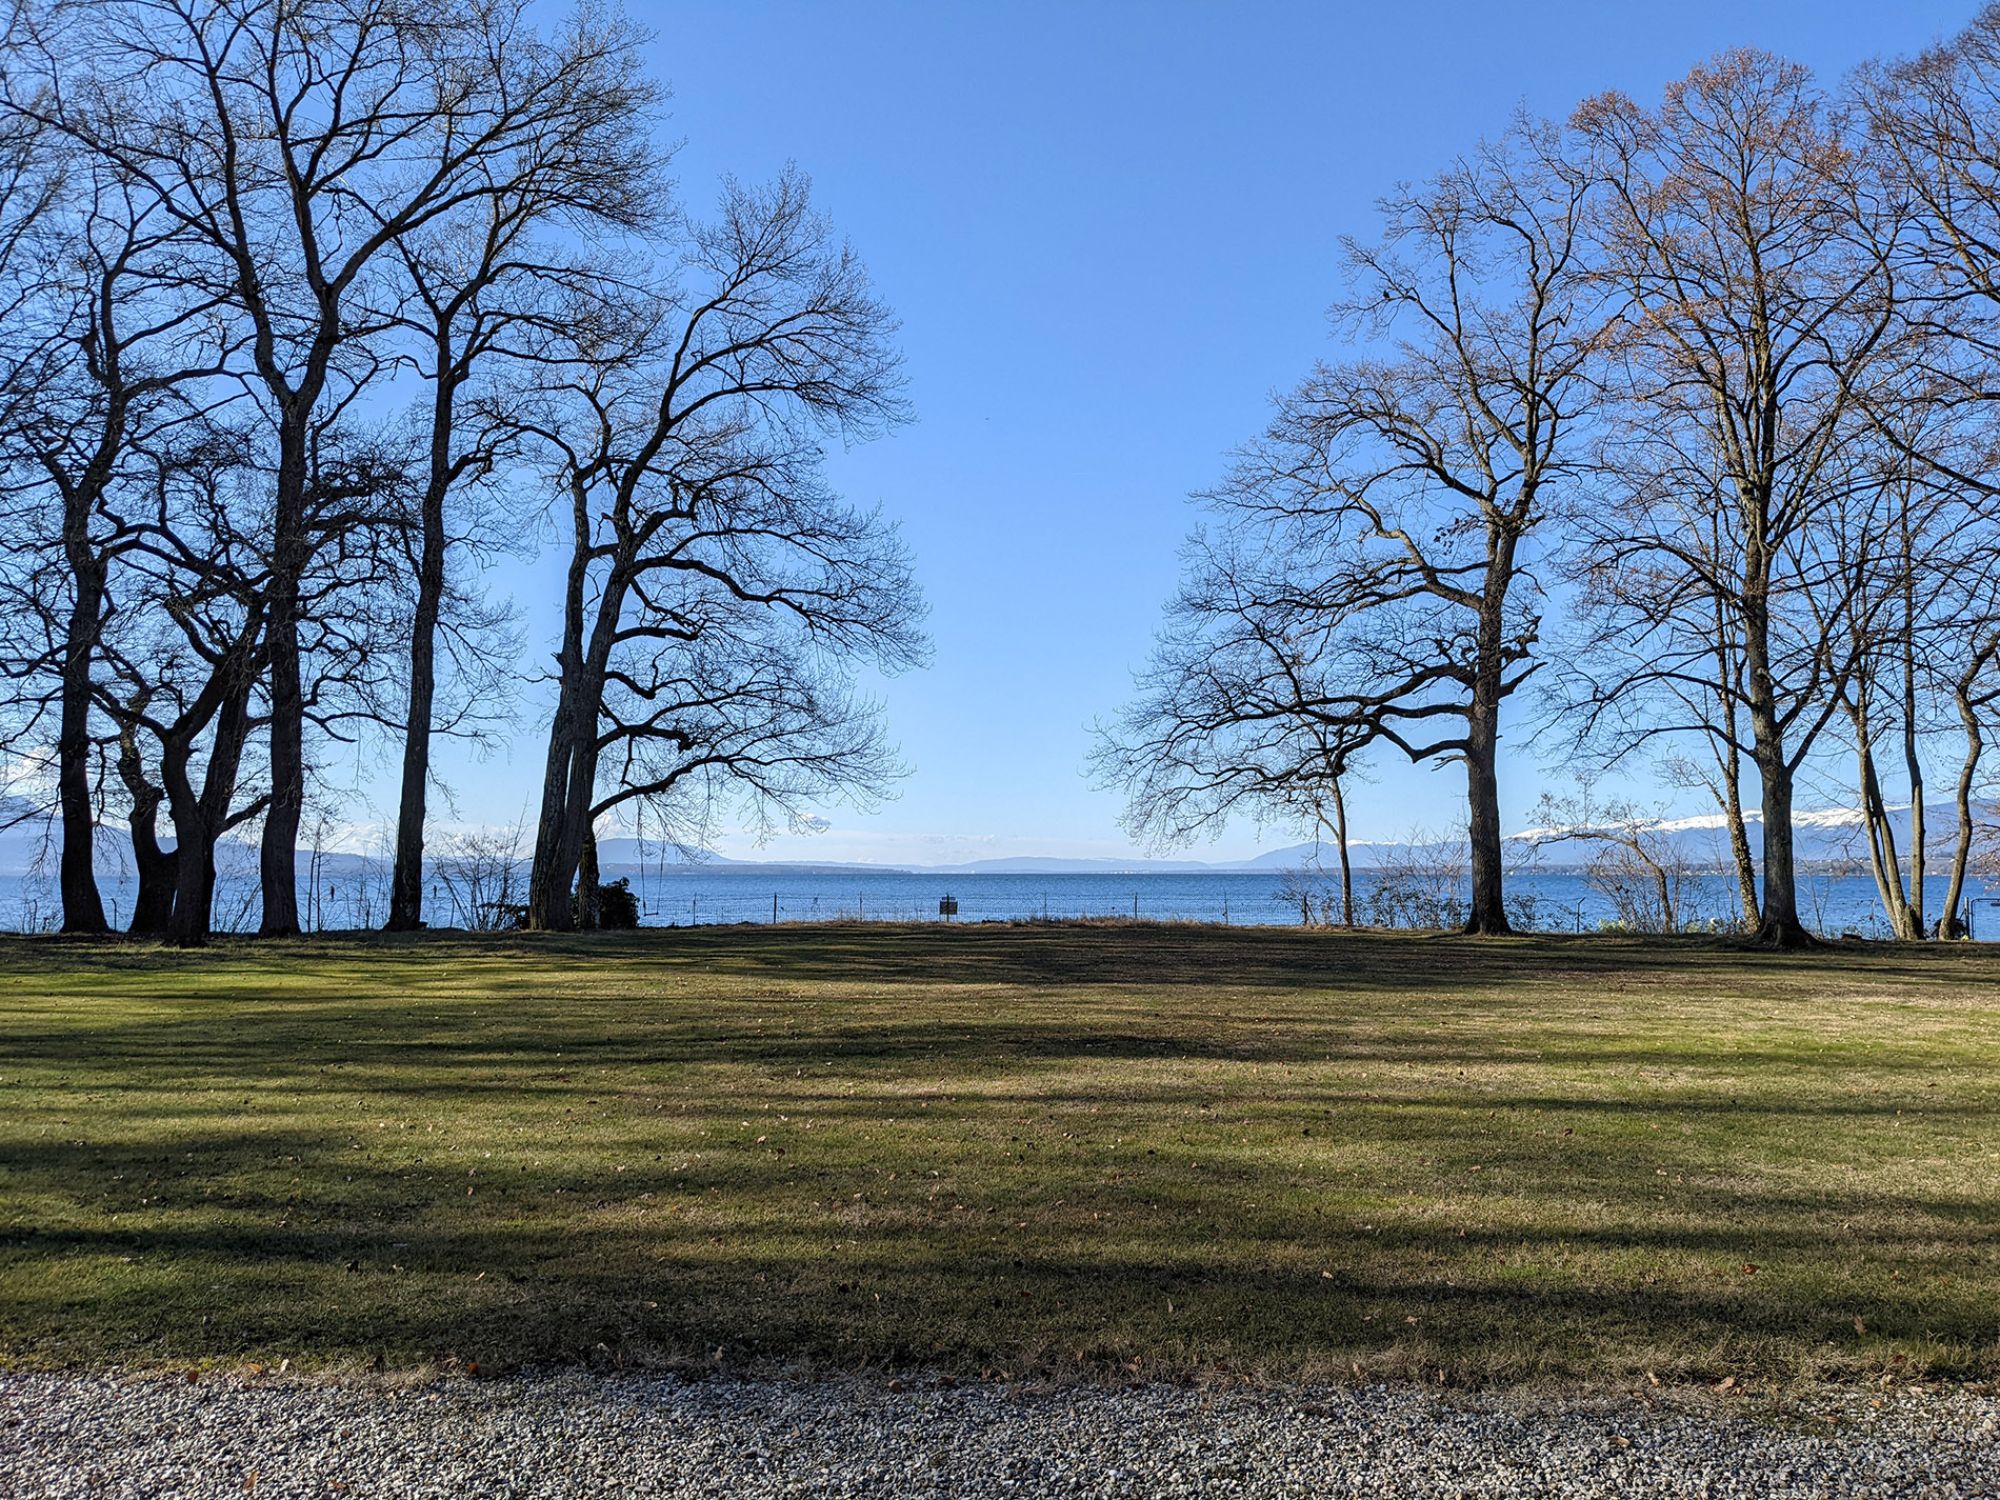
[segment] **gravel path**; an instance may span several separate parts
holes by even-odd
[[[1725,1397],[1538,1403],[1500,1395],[1457,1399],[1392,1387],[1274,1393],[1166,1388],[1029,1390],[983,1387],[893,1389],[879,1381],[765,1382],[567,1374],[482,1381],[460,1378],[416,1386],[0,1375],[0,1493],[26,1500],[78,1496],[548,1497],[619,1496],[1145,1497],[1160,1496],[2000,1496],[2000,1398],[1896,1392],[1879,1409],[1858,1395],[1818,1403],[1815,1418],[1778,1421],[1733,1414]]]

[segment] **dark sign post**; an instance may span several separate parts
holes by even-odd
[[[959,905],[957,898],[948,894],[940,899],[938,909],[941,918],[948,921],[958,915]]]

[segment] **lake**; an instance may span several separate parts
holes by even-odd
[[[1300,909],[1286,894],[1287,876],[1271,872],[1002,873],[915,874],[892,871],[802,870],[720,865],[611,870],[632,880],[644,926],[848,920],[937,921],[942,897],[956,898],[958,922],[1112,918],[1245,924],[1297,924]],[[1615,907],[1579,872],[1544,870],[1511,875],[1508,888],[1516,925],[1558,932],[1592,931],[1616,917]],[[378,927],[386,914],[386,876],[373,862],[351,863],[347,868],[301,884],[301,909],[309,929]],[[1874,885],[1867,877],[1809,874],[1801,879],[1800,902],[1808,925],[1826,935],[1888,936]],[[51,878],[0,875],[0,928],[27,932],[52,929],[60,909]],[[253,930],[258,909],[254,870],[227,871],[217,880],[216,921],[220,930]],[[1701,877],[1682,900],[1685,921],[1726,921],[1733,912],[1733,882],[1719,875]],[[1355,872],[1358,919],[1383,921],[1385,894],[1373,872]],[[467,914],[446,885],[434,881],[427,914],[434,926],[466,925]],[[2000,892],[1973,884],[1980,937],[2000,938]],[[109,915],[120,922],[131,912],[131,885],[107,872],[100,877]],[[1435,900],[1419,912],[1403,904],[1404,920],[1449,909]],[[1945,883],[1935,872],[1929,900],[1934,909]],[[1331,895],[1331,882],[1321,881],[1319,895]]]

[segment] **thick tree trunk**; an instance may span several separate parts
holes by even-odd
[[[534,859],[530,876],[529,927],[541,930],[570,930],[576,918],[572,895],[592,821],[599,751],[599,720],[610,658],[629,580],[623,556],[614,557],[589,624],[587,649],[585,616],[590,555],[588,511],[579,500],[573,520],[575,541],[566,584],[564,640],[558,656],[561,676],[557,709],[552,720]]]
[[[189,745],[168,746],[161,762],[176,837],[175,893],[169,931],[171,941],[184,946],[204,945],[210,936],[215,878],[215,845],[226,826],[237,783],[242,753],[248,736],[248,685],[231,690],[217,714],[201,791],[195,795],[188,773]]]
[[[127,819],[137,881],[137,892],[128,931],[136,935],[164,935],[169,932],[174,902],[178,851],[161,849],[156,825],[163,792],[146,779],[133,732],[128,730],[121,735],[118,768],[127,793],[129,811]]]
[[[1759,762],[1763,817],[1763,885],[1760,924],[1756,937],[1759,943],[1782,949],[1812,947],[1815,941],[1805,928],[1798,913],[1793,828],[1793,778],[1781,755],[1768,758],[1760,753]]]
[[[574,927],[575,913],[572,894],[581,854],[581,830],[575,826],[571,788],[577,762],[586,752],[575,722],[580,709],[577,690],[565,679],[551,726],[530,879],[527,924],[533,930],[566,931]]]
[[[1754,761],[1759,775],[1762,819],[1762,898],[1755,940],[1765,946],[1787,949],[1811,946],[1815,942],[1804,926],[1798,912],[1793,819],[1793,769],[1787,759],[1769,655],[1768,557],[1754,542],[1745,569],[1742,604],[1744,665]],[[1763,515],[1762,506],[1752,512]]]
[[[566,931],[576,926],[577,906],[574,895],[590,829],[590,811],[596,779],[595,696],[585,691],[572,694],[566,684],[552,729],[530,883],[528,925],[535,930]]]
[[[299,631],[300,589],[309,551],[305,527],[306,460],[304,422],[288,414],[281,428],[266,642],[270,703],[269,753],[270,795],[260,844],[261,936],[287,936],[299,933],[296,851],[304,799],[304,699]]]
[[[1464,931],[1471,934],[1504,935],[1512,933],[1504,905],[1504,871],[1496,764],[1497,748],[1497,705],[1475,703],[1465,756],[1469,815],[1468,830],[1471,873],[1471,907]]]
[[[93,870],[95,828],[90,766],[93,661],[103,599],[104,569],[88,543],[87,516],[66,516],[65,539],[74,590],[64,647],[57,754],[58,796],[61,830],[59,883],[65,932],[101,934],[110,930]]]
[[[142,825],[135,817],[131,830],[137,878],[137,893],[128,931],[136,935],[163,936],[171,930],[178,875],[179,849],[163,849],[157,840],[156,813],[148,813]]]
[[[184,807],[178,799],[170,799],[170,813],[175,827],[176,847],[173,896],[167,935],[177,945],[189,948],[205,945],[210,937],[214,841],[198,803]]]

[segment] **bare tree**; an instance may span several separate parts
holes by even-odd
[[[527,858],[524,827],[517,825],[510,829],[465,828],[444,837],[431,862],[464,926],[475,931],[494,931],[518,926],[526,910],[525,900]]]
[[[259,690],[265,659],[266,563],[255,534],[269,475],[248,435],[211,423],[177,432],[173,445],[153,450],[151,484],[120,488],[118,526],[131,540],[110,587],[118,607],[98,646],[104,663],[98,691],[100,709],[118,728],[118,772],[126,790],[140,890],[133,921],[134,931],[161,932],[184,945],[206,942],[214,917],[218,844],[225,835],[263,814],[268,794],[246,783],[245,762],[265,708]],[[161,852],[153,820],[163,802],[173,825],[175,848]]]
[[[60,880],[64,930],[102,933],[107,926],[93,866],[103,735],[94,715],[96,650],[111,607],[107,588],[117,558],[135,539],[117,522],[107,498],[145,461],[140,451],[200,414],[224,359],[213,297],[188,285],[186,237],[143,186],[125,182],[62,135],[16,109],[3,109],[0,116],[0,273],[9,305],[0,330],[0,466],[9,517],[7,559],[16,610],[5,633],[14,644],[40,636],[41,650],[8,649],[6,675],[30,693],[42,682],[56,721],[53,756],[61,841]]]
[[[1952,518],[1912,561],[1901,644],[1912,656],[1905,679],[1922,678],[1963,740],[1954,790],[1956,826],[1946,893],[1936,930],[1943,936],[1962,936],[1965,880],[1975,839],[1973,795],[1994,703],[1993,559],[1998,551],[1992,503],[2000,498],[1992,420],[2000,405],[2000,6],[1988,4],[1957,36],[1912,58],[1867,67],[1859,74],[1857,93],[1894,182],[1916,205],[1903,244],[1904,315],[1913,333],[1903,377],[1877,400],[1882,438],[1949,497],[1941,506]],[[1911,765],[1913,817],[1921,818],[1920,761],[1906,749]],[[1918,883],[1905,918],[1921,923],[1924,909]],[[1921,881],[1922,859],[1913,857],[1913,883]],[[1943,629],[1924,630],[1925,618],[1937,618]]]
[[[645,93],[628,81],[632,33],[580,10],[555,44],[543,44],[529,22],[527,0],[219,0],[196,6],[174,0],[128,0],[58,11],[37,41],[40,73],[63,86],[21,107],[146,189],[207,252],[210,284],[245,328],[250,388],[256,392],[275,452],[266,633],[271,794],[261,837],[262,930],[275,935],[297,931],[296,843],[307,776],[306,733],[311,711],[305,590],[328,530],[313,517],[314,437],[388,366],[379,344],[393,331],[371,314],[391,301],[374,287],[394,270],[392,247],[456,214],[503,196],[525,162],[574,184],[596,183],[623,158],[598,155],[608,128],[621,137],[630,121],[610,118]]]
[[[480,681],[506,657],[490,648],[504,618],[449,582],[452,560],[491,547],[495,517],[468,499],[488,492],[516,455],[513,426],[480,389],[506,379],[492,365],[531,356],[532,330],[543,329],[552,311],[592,293],[594,274],[555,238],[661,227],[664,161],[643,134],[656,92],[632,71],[629,53],[636,37],[599,24],[587,25],[559,45],[599,53],[596,69],[579,68],[544,109],[569,117],[555,151],[543,137],[525,132],[513,152],[477,164],[492,186],[488,194],[395,241],[402,270],[397,318],[417,344],[413,360],[429,389],[421,421],[424,480],[409,535],[414,599],[402,733],[402,767],[388,926],[394,931],[421,927],[424,837],[432,737],[465,728],[500,684]],[[437,697],[439,643],[443,643],[464,686],[451,713],[441,715]]]
[[[1590,516],[1586,608],[1595,621],[1582,683],[1587,723],[1624,715],[1623,751],[1679,731],[1717,732],[1714,718],[1647,718],[1642,710],[1667,698],[1740,707],[1746,733],[1737,745],[1759,773],[1763,841],[1760,940],[1784,947],[1809,941],[1797,909],[1792,827],[1794,778],[1837,709],[1855,664],[1823,631],[1869,583],[1880,518],[1868,510],[1863,393],[1895,328],[1896,205],[1886,201],[1848,122],[1822,98],[1805,69],[1764,53],[1729,52],[1670,86],[1656,109],[1610,94],[1584,104],[1575,120],[1604,188],[1599,253],[1604,276],[1627,301],[1608,378],[1620,421],[1606,457],[1608,503]]]
[[[1342,925],[1354,924],[1353,884],[1348,845],[1345,787],[1358,773],[1351,758],[1368,740],[1363,727],[1349,719],[1316,711],[1336,690],[1322,679],[1323,663],[1294,636],[1273,628],[1258,581],[1266,566],[1242,555],[1235,538],[1197,534],[1183,551],[1184,577],[1148,665],[1137,678],[1138,695],[1111,725],[1099,727],[1092,763],[1099,784],[1126,792],[1125,827],[1158,850],[1181,847],[1204,834],[1217,834],[1238,814],[1334,840],[1338,856]]]
[[[1590,883],[1612,903],[1622,923],[1635,931],[1673,933],[1684,929],[1687,901],[1699,872],[1664,827],[1661,809],[1644,809],[1627,799],[1596,800],[1587,784],[1572,796],[1544,793],[1533,816],[1539,826],[1532,839],[1539,849],[1566,843],[1585,843],[1599,848],[1585,871]]]
[[[1178,614],[1185,623],[1206,613],[1272,645],[1265,684],[1290,721],[1313,724],[1339,751],[1339,764],[1321,769],[1321,784],[1358,752],[1382,744],[1415,760],[1459,761],[1467,776],[1471,886],[1468,931],[1507,932],[1497,770],[1502,705],[1534,671],[1542,602],[1534,564],[1576,474],[1577,433],[1590,399],[1586,370],[1599,334],[1581,250],[1589,189],[1561,159],[1555,132],[1525,123],[1418,189],[1404,189],[1383,204],[1389,229],[1379,246],[1347,246],[1351,289],[1336,311],[1338,325],[1384,344],[1382,356],[1325,365],[1280,403],[1272,424],[1207,500],[1225,537],[1197,547]],[[1199,650],[1170,637],[1151,679],[1155,702],[1171,703],[1158,689]]]
[[[1379,845],[1366,908],[1371,926],[1393,929],[1448,930],[1462,926],[1467,915],[1466,894],[1471,854],[1464,839],[1414,827],[1399,843]]]
[[[548,352],[523,424],[542,446],[563,514],[569,555],[554,707],[529,899],[530,926],[561,929],[573,924],[571,893],[599,816],[636,798],[661,803],[727,785],[762,805],[794,810],[804,795],[879,791],[890,769],[869,715],[845,691],[846,663],[862,655],[891,670],[921,658],[917,596],[894,531],[827,491],[819,470],[823,435],[863,436],[902,416],[888,314],[870,291],[860,264],[809,206],[805,181],[790,174],[765,191],[729,186],[714,224],[681,223],[679,262],[660,265],[657,291],[580,299]]]

